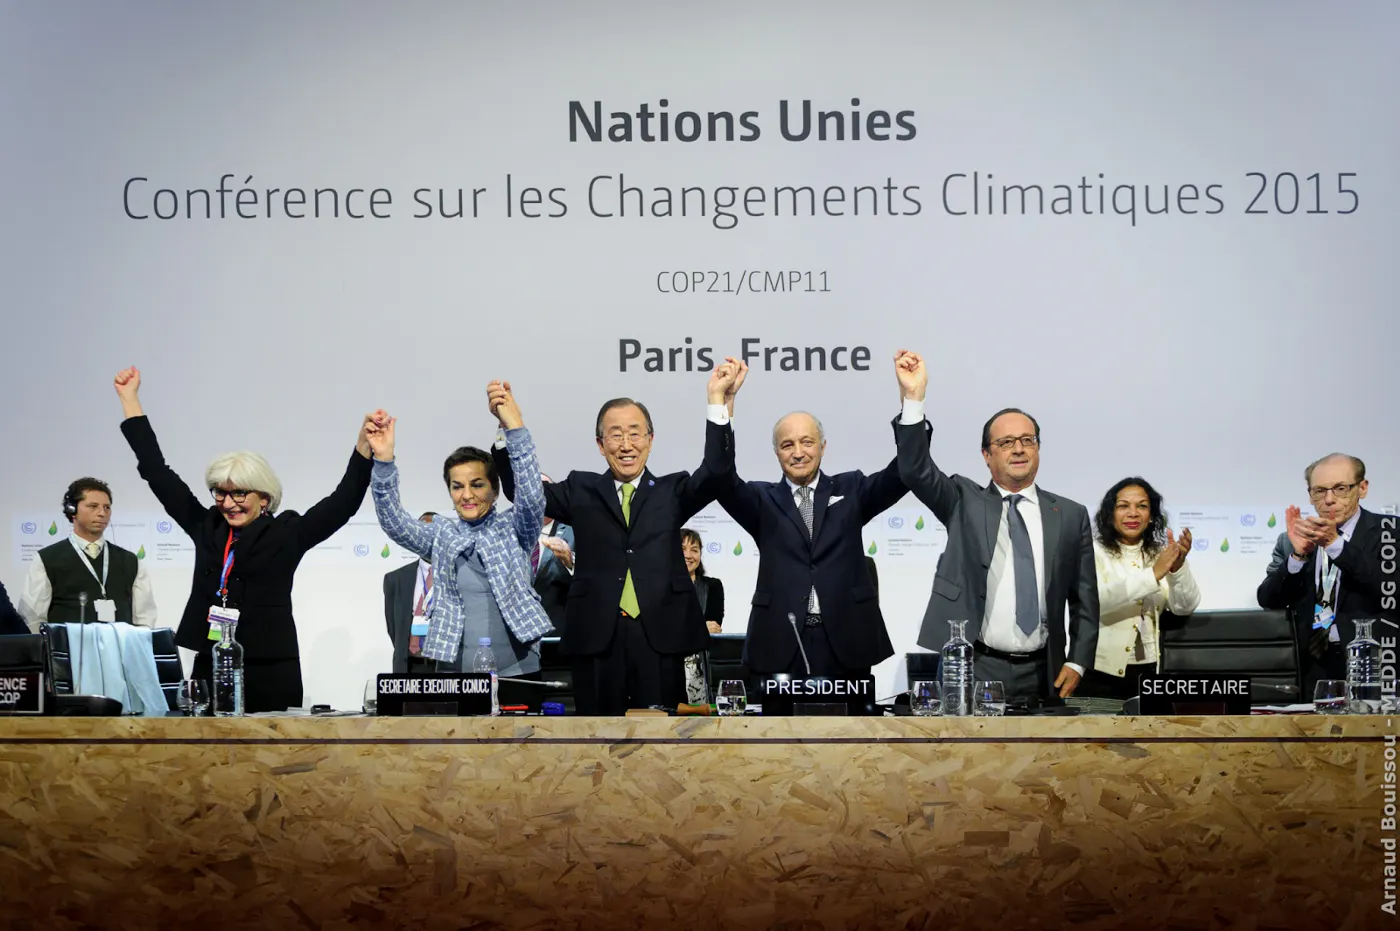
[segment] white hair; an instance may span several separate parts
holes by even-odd
[[[269,498],[268,510],[274,513],[279,509],[282,493],[282,484],[269,464],[260,454],[248,451],[238,451],[221,455],[212,461],[206,469],[206,486],[211,489],[226,482],[236,488],[261,493]]]
[[[784,421],[791,417],[799,415],[809,417],[815,425],[817,430],[817,437],[819,444],[824,442],[824,429],[819,419],[814,415],[805,411],[793,411],[780,418],[774,425],[772,439],[774,451],[777,451],[779,444],[779,438],[778,436],[779,428]]]

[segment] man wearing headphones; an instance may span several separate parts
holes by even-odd
[[[63,496],[63,512],[72,525],[71,536],[40,551],[33,563],[19,599],[19,610],[30,630],[38,633],[40,622],[113,621],[155,627],[156,609],[150,579],[143,564],[135,554],[103,539],[111,514],[111,491],[106,483],[91,477],[74,480]],[[87,595],[86,615],[80,604],[80,592]]]

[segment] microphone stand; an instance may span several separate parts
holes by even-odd
[[[72,692],[75,696],[79,694],[82,687],[83,671],[83,664],[85,659],[86,647],[83,636],[86,624],[86,610],[88,602],[88,597],[86,591],[79,591],[78,596],[80,608],[80,618],[77,630],[77,640],[80,646],[76,675],[73,683]],[[70,627],[70,662],[72,651],[72,631]]]
[[[800,633],[798,629],[796,617],[794,613],[788,612],[787,618],[792,628],[803,659],[807,674],[810,679],[811,675],[811,670],[809,661],[800,637]]]

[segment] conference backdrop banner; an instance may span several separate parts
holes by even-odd
[[[11,446],[1,465],[12,545],[0,576],[14,595],[36,551],[67,533],[58,503],[68,480],[94,474],[114,485],[113,539],[147,561],[164,623],[174,624],[189,592],[190,546],[142,484],[121,434],[112,374],[130,364],[143,371],[142,399],[171,464],[199,492],[205,463],[223,451],[253,448],[268,457],[285,484],[284,509],[304,510],[336,486],[363,413],[381,406],[396,415],[405,506],[450,512],[440,464],[455,447],[493,442],[486,382],[510,380],[549,474],[605,468],[592,437],[598,405],[618,395],[645,401],[655,418],[654,472],[694,469],[701,459],[707,374],[728,355],[751,366],[734,419],[740,473],[748,479],[778,479],[770,428],[786,411],[810,410],[826,430],[826,471],[879,470],[894,456],[895,350],[915,349],[928,359],[933,458],[947,471],[988,480],[978,445],[983,421],[1002,406],[1025,407],[1043,428],[1040,485],[1092,509],[1118,478],[1142,474],[1164,494],[1174,529],[1190,526],[1205,608],[1251,607],[1288,505],[1307,507],[1303,466],[1336,449],[1366,460],[1373,510],[1396,502],[1394,261],[1396,256],[1400,7],[1392,3],[711,3],[702,8],[649,4],[243,4],[237,15],[195,4],[7,4],[0,16],[5,354]],[[368,499],[355,521],[307,557],[294,590],[308,700],[357,707],[365,680],[389,666],[381,576],[413,557],[386,541]],[[911,495],[863,530],[898,656],[877,669],[882,696],[901,686],[946,532]],[[708,572],[726,583],[726,632],[743,633],[759,555],[753,542],[715,505],[696,517]]]

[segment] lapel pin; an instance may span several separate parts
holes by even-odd
[[[653,480],[649,480],[648,483],[649,486],[653,486],[655,485],[655,481]]]

